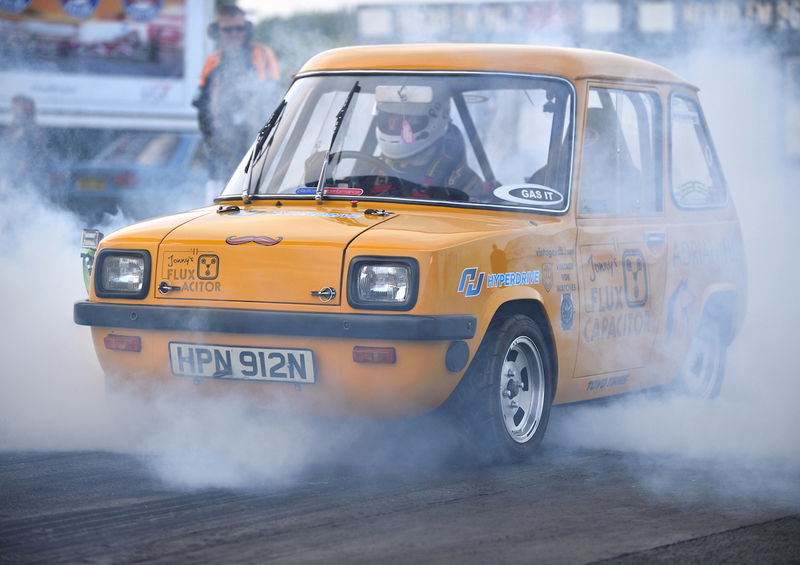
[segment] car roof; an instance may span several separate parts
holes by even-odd
[[[435,70],[520,72],[561,76],[571,80],[591,78],[667,83],[676,84],[697,89],[678,75],[658,65],[638,58],[610,52],[574,48],[516,45],[488,44],[402,44],[398,45],[374,45],[338,48],[323,52],[308,60],[298,74],[325,71],[356,70]]]

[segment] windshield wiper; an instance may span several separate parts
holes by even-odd
[[[267,144],[265,150],[264,148],[266,141],[270,133],[275,127],[281,117],[286,106],[286,100],[284,98],[258,133],[255,144],[247,164],[244,169],[244,173],[248,173],[246,185],[242,194],[242,198],[244,205],[250,203],[250,195],[252,179],[254,167],[261,158],[266,152],[271,144]]]
[[[329,146],[324,157],[322,168],[315,195],[315,200],[322,200],[323,196],[323,189],[326,171],[334,144],[342,124],[348,108],[354,95],[361,90],[360,83],[356,81],[349,93],[344,103],[336,116],[336,121]]]

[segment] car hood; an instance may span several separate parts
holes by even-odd
[[[179,226],[167,235],[159,245],[154,284],[167,292],[156,290],[157,298],[218,300],[274,303],[321,304],[321,299],[311,293],[330,287],[337,289],[336,297],[325,304],[337,306],[340,302],[344,253],[350,242],[364,231],[382,222],[383,218],[345,209],[326,211],[308,207],[279,207],[243,209],[201,216]]]

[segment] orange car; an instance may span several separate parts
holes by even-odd
[[[738,220],[693,86],[658,65],[616,54],[572,49],[497,45],[405,45],[345,48],[322,53],[305,64],[213,206],[131,225],[100,241],[94,260],[89,299],[75,304],[76,323],[91,326],[97,355],[108,377],[158,385],[183,378],[208,391],[235,390],[267,398],[280,391],[317,408],[386,417],[423,413],[441,407],[456,417],[475,446],[500,458],[521,459],[542,440],[551,406],[673,383],[698,396],[716,395],[723,377],[725,354],[744,313],[745,268]]]

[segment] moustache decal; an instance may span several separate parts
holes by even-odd
[[[234,245],[240,245],[252,242],[260,245],[271,246],[278,244],[283,240],[283,237],[274,238],[267,236],[230,236],[225,239],[227,244]]]

